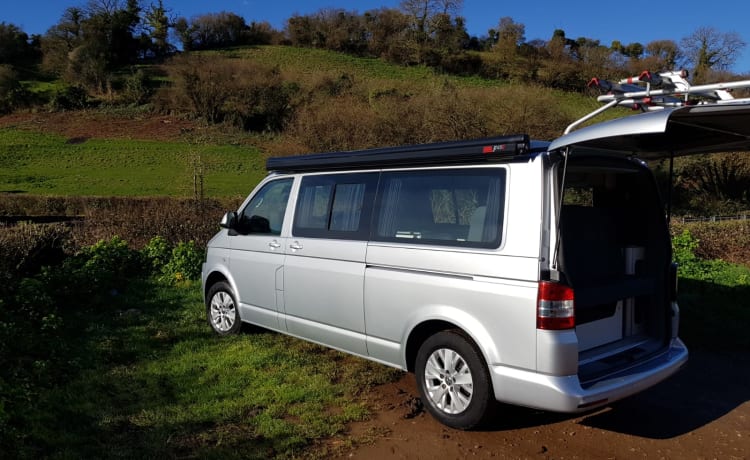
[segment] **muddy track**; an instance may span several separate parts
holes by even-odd
[[[502,405],[492,424],[480,431],[464,432],[445,427],[420,410],[413,375],[407,375],[398,382],[380,387],[368,400],[378,409],[373,420],[353,425],[350,435],[355,441],[355,448],[342,450],[342,458],[376,459],[531,458],[696,458],[739,459],[750,458],[750,357],[746,351],[729,354],[722,354],[702,351],[692,353],[689,365],[674,377],[643,393],[590,413],[570,415],[552,413]]]

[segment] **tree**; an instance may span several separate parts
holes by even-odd
[[[28,35],[16,25],[3,22],[0,22],[0,65],[5,64],[14,65],[21,65],[29,61],[34,56],[30,56],[33,52]]]
[[[67,67],[69,53],[83,42],[83,23],[85,19],[85,13],[81,8],[71,7],[65,10],[59,22],[48,30],[41,40],[41,44],[43,57],[42,66],[45,70],[51,72],[61,75]]]
[[[726,70],[735,63],[746,43],[737,32],[721,32],[712,27],[701,27],[690,35],[682,39],[681,44],[687,60],[693,69],[693,79],[696,84],[704,82],[709,78],[710,70]]]
[[[139,40],[133,36],[140,23],[140,7],[137,0],[90,0],[85,9],[75,8],[66,9],[60,21],[48,30],[41,42],[44,55],[43,67],[62,76],[70,83],[84,85],[90,90],[103,91],[109,73],[115,69],[134,62],[139,54]]]
[[[157,58],[161,58],[169,54],[173,51],[173,46],[169,44],[168,40],[169,30],[172,25],[168,15],[170,11],[163,5],[163,0],[159,0],[156,4],[152,3],[144,13],[144,19],[145,27],[149,33],[150,49]]]
[[[380,8],[382,9],[368,11],[364,15],[364,24],[368,38],[368,47],[369,51],[372,55],[386,59],[392,62],[406,62],[408,53],[405,39],[410,27],[410,19],[402,12],[396,9]]]
[[[408,57],[402,63],[426,63],[430,65],[438,65],[445,55],[459,52],[463,44],[468,41],[468,35],[465,30],[465,21],[457,16],[454,23],[450,14],[457,14],[463,4],[462,0],[402,0],[400,4],[401,11],[410,19],[411,26],[404,38],[404,48]],[[445,47],[449,43],[453,43],[452,47]]]
[[[183,18],[178,20],[175,27],[183,43],[183,49],[188,50],[211,49],[223,47],[236,46],[242,44],[243,36],[248,27],[243,18],[235,13],[224,12],[205,14],[195,17],[189,22]]]
[[[646,56],[644,61],[646,65],[646,69],[658,71],[659,70],[677,70],[682,59],[682,53],[677,43],[671,40],[655,40],[647,44],[645,48]]]
[[[517,23],[510,17],[502,17],[499,22],[498,28],[496,32],[497,40],[496,47],[505,52],[510,52],[514,54],[519,46],[525,41],[525,25],[521,23]]]

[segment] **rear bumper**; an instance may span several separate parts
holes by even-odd
[[[500,401],[539,409],[563,412],[579,412],[602,406],[642,391],[660,382],[677,372],[688,360],[688,350],[682,341],[677,337],[666,351],[636,366],[597,381],[583,389],[577,375],[563,376],[554,376],[502,366],[491,366],[491,375],[496,399]]]

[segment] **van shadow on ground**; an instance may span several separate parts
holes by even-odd
[[[500,404],[496,415],[482,431],[497,432],[550,425],[567,421],[578,420],[578,424],[598,429],[652,439],[669,439],[683,435],[709,424],[729,413],[750,399],[750,358],[743,357],[741,353],[727,354],[698,350],[691,353],[687,366],[669,379],[643,392],[587,414],[560,414]]]
[[[726,286],[710,282],[680,279],[679,301],[681,312],[681,326],[680,335],[690,349],[690,356],[687,366],[673,377],[647,391],[612,405],[611,410],[597,413],[585,418],[581,423],[593,427],[655,439],[667,439],[690,432],[724,416],[750,399],[750,357],[747,352],[750,344],[750,335],[746,333],[750,322],[750,285]]]
[[[737,352],[735,356],[704,351],[694,351],[686,368],[668,380],[649,390],[614,404],[610,410],[596,413],[583,419],[580,424],[601,429],[653,439],[668,439],[688,433],[704,426],[726,415],[750,399],[750,360]]]

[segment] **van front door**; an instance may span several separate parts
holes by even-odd
[[[234,274],[238,293],[241,317],[246,321],[272,329],[284,330],[284,326],[279,321],[279,313],[282,301],[284,253],[287,239],[282,236],[282,231],[293,178],[283,178],[268,182],[255,194],[239,214],[237,224],[231,234],[231,246],[232,250],[230,262],[231,269]]]

